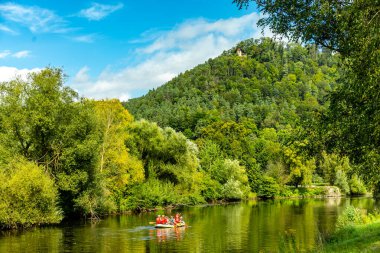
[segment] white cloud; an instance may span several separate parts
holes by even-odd
[[[34,33],[43,33],[47,32],[60,33],[68,32],[68,28],[66,26],[66,22],[52,11],[38,7],[34,7],[25,6],[13,3],[4,3],[0,5],[0,16],[9,21],[17,23],[26,27]]]
[[[74,41],[86,43],[93,43],[95,40],[95,34],[88,34],[90,35],[85,35],[74,37],[73,38]]]
[[[12,34],[12,35],[16,35],[18,33],[8,27],[2,24],[0,24],[0,31],[1,31]]]
[[[29,56],[30,55],[30,51],[26,50],[22,50],[24,51],[20,51],[12,54],[12,57],[19,58],[24,58]]]
[[[0,66],[0,82],[3,82],[12,80],[16,78],[20,78],[24,80],[26,80],[27,77],[29,73],[42,71],[40,70],[43,70],[39,68],[27,69],[18,69],[14,67],[2,66]]]
[[[122,6],[125,6],[121,3],[114,5],[106,5],[97,3],[93,3],[91,7],[90,8],[81,10],[78,15],[81,17],[87,18],[89,20],[93,20],[97,21],[102,19],[114,12],[124,7]]]
[[[4,50],[0,52],[0,59],[1,59],[5,58],[11,54],[11,51],[7,50]]]
[[[30,51],[26,50],[20,51],[13,53],[12,51],[8,50],[4,50],[0,52],[0,59],[3,59],[9,57],[20,58],[24,58],[30,56]]]
[[[84,83],[89,82],[90,78],[88,74],[89,68],[86,66],[85,66],[81,68],[75,76],[74,78],[74,82],[80,83]]]
[[[219,55],[225,50],[229,49],[242,40],[250,38],[257,38],[261,37],[261,28],[257,28],[257,20],[261,17],[257,14],[253,13],[239,18],[224,19],[213,22],[207,21],[203,19],[193,20],[182,23],[170,31],[162,32],[157,32],[158,36],[154,36],[150,35],[153,39],[150,44],[138,50],[135,56],[145,59],[135,66],[131,67],[126,67],[118,71],[113,71],[106,67],[95,80],[85,79],[75,78],[74,85],[83,95],[94,98],[119,98],[119,99],[132,97],[136,92],[147,91],[163,84],[182,72]],[[87,67],[78,72],[77,76],[81,76],[88,71]]]

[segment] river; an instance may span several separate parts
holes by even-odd
[[[189,227],[173,229],[156,229],[148,223],[156,218],[154,213],[146,213],[134,215],[109,216],[96,223],[86,222],[74,223],[66,223],[59,226],[39,228],[23,231],[9,231],[0,233],[0,252],[109,252],[113,253],[122,252],[261,252],[304,252],[314,249],[323,236],[333,231],[337,217],[348,204],[370,211],[379,206],[380,203],[370,198],[348,198],[332,199],[292,199],[244,202],[225,205],[218,205],[187,207],[180,210]]]

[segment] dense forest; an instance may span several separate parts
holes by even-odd
[[[245,168],[251,190],[262,197],[287,196],[293,194],[284,185],[298,186],[325,183],[339,186],[344,193],[361,194],[365,192],[364,186],[351,165],[348,157],[334,153],[335,146],[330,144],[333,140],[326,132],[331,130],[324,126],[326,114],[330,103],[330,94],[339,88],[342,74],[339,65],[340,56],[325,48],[320,49],[314,45],[302,46],[298,44],[278,42],[268,38],[257,40],[250,39],[242,42],[222,55],[178,76],[166,84],[140,98],[132,99],[123,105],[137,118],[142,118],[156,122],[163,127],[169,126],[183,133],[197,144],[200,150],[199,156],[202,170],[214,172],[220,158],[237,160]]]
[[[31,74],[27,80],[18,79],[0,84],[0,180],[5,183],[0,184],[0,228],[20,227],[59,222],[65,217],[85,216],[95,218],[102,214],[123,212],[129,210],[139,211],[163,206],[196,204],[224,200],[238,200],[256,196],[263,198],[322,195],[325,188],[314,185],[336,185],[346,194],[364,194],[371,183],[363,180],[348,157],[335,151],[323,122],[330,103],[329,94],[340,87],[341,72],[339,66],[339,55],[318,47],[279,42],[265,38],[244,41],[222,55],[180,75],[161,87],[140,98],[130,100],[123,105],[117,100],[96,101],[79,97],[77,93],[64,85],[64,75],[60,69],[50,68]]]

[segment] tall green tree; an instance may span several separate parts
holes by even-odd
[[[119,100],[114,99],[112,100],[107,100],[95,101],[95,109],[98,119],[100,125],[100,129],[102,133],[102,140],[99,155],[99,173],[102,180],[105,193],[111,200],[111,204],[110,208],[119,211],[125,209],[122,205],[123,199],[125,196],[126,186],[141,182],[144,180],[144,171],[142,161],[133,156],[129,153],[125,143],[128,137],[128,126],[132,124],[133,118],[131,114],[123,107]],[[112,204],[117,207],[112,208]]]
[[[183,188],[184,191],[195,190],[197,183],[199,162],[197,157],[198,153],[198,149],[196,145],[185,137],[182,133],[177,132],[168,127],[163,129],[159,127],[156,123],[149,122],[145,120],[141,120],[132,123],[128,128],[129,136],[127,142],[127,146],[133,154],[143,161],[146,179],[158,179],[164,181],[168,181]]]
[[[59,190],[60,204],[66,214],[82,211],[80,203],[75,201],[85,192],[96,187],[96,169],[99,146],[101,135],[98,130],[98,125],[93,106],[89,101],[79,98],[75,91],[63,86],[64,78],[62,70],[54,68],[46,68],[40,72],[30,74],[26,81],[18,79],[0,84],[0,126],[1,143],[16,153],[21,155],[43,167],[46,173],[55,180]]]

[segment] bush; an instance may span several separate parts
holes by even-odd
[[[338,187],[345,193],[349,193],[350,192],[350,188],[348,183],[346,173],[344,171],[340,170],[339,169],[336,173],[334,185]]]
[[[314,173],[312,177],[312,181],[313,185],[323,185],[324,183],[324,182],[323,178],[319,175],[315,173]]]
[[[236,180],[232,179],[229,179],[222,187],[222,195],[224,199],[231,200],[239,200],[243,198],[247,195],[247,192],[244,192],[243,188],[240,182]]]
[[[222,187],[220,183],[215,180],[211,179],[208,175],[205,175],[203,181],[202,180],[201,195],[208,201],[217,200],[221,198],[222,198],[222,192],[221,194],[222,188]]]
[[[122,204],[122,210],[136,210],[136,211],[171,205],[180,204],[192,205],[206,202],[205,201],[204,198],[196,192],[184,193],[179,184],[176,187],[173,183],[166,181],[161,181],[157,179],[150,179],[144,183],[136,185],[129,190],[128,194],[129,196],[121,202]]]
[[[258,189],[257,196],[261,198],[274,198],[274,197],[279,195],[280,189],[279,185],[278,184],[274,178],[267,176],[263,176],[260,184],[258,187]]]
[[[146,182],[142,184],[137,185],[130,190],[129,196],[126,201],[123,209],[136,210],[154,208],[158,206],[166,206],[172,204],[179,203],[180,196],[176,192],[174,184],[170,182],[163,182],[156,179],[151,179]]]
[[[363,182],[360,179],[356,174],[354,174],[349,182],[351,195],[362,195],[366,194],[366,189]]]
[[[22,160],[20,161],[15,161],[8,165],[7,171],[0,167],[0,227],[6,228],[29,227],[35,225],[54,223],[59,223],[62,218],[61,210],[57,207],[58,195],[57,190],[49,176],[45,174],[43,170],[35,164]]]
[[[363,214],[361,210],[352,206],[348,206],[338,218],[336,225],[337,230],[339,230],[351,227],[355,225],[363,223],[364,219],[363,218]]]

